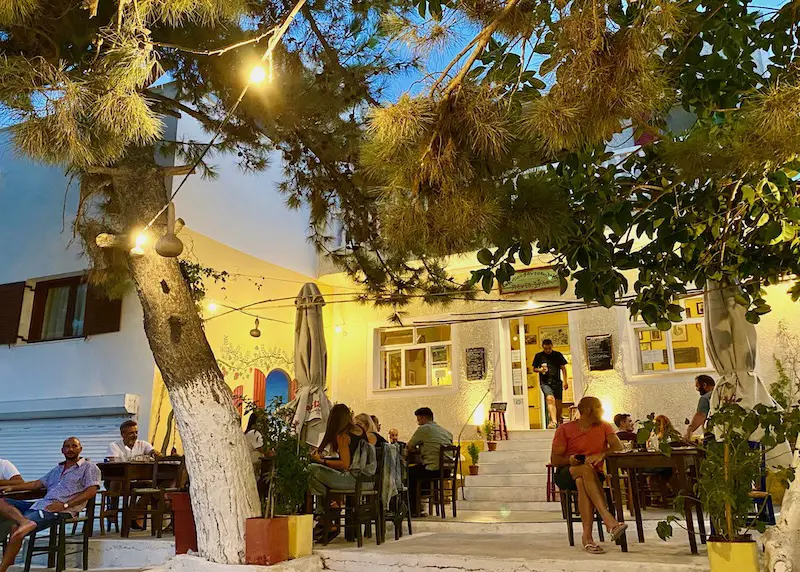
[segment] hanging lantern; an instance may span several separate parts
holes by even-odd
[[[255,327],[249,332],[252,337],[257,338],[261,336],[261,333],[259,327],[259,320],[257,317],[255,320]]]
[[[182,253],[184,246],[180,239],[175,234],[175,218],[174,203],[170,202],[167,209],[167,232],[156,242],[155,249],[158,254],[164,257],[173,258],[177,257]]]

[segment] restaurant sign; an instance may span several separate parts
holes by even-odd
[[[559,287],[559,277],[557,271],[549,266],[544,268],[535,268],[516,271],[514,275],[506,282],[500,285],[500,294],[511,294],[529,292],[557,288]]]

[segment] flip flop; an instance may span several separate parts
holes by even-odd
[[[611,541],[615,541],[619,539],[625,532],[628,528],[628,524],[624,523],[618,523],[618,525],[613,528],[610,532]]]
[[[587,553],[594,554],[604,554],[605,550],[600,546],[595,543],[589,543],[584,545],[584,549]]]

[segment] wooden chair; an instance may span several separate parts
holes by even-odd
[[[377,544],[382,544],[384,540],[382,533],[383,529],[380,520],[383,514],[381,497],[384,459],[382,447],[376,448],[377,466],[374,476],[358,475],[353,490],[333,489],[327,490],[323,501],[325,509],[322,514],[320,521],[323,530],[328,531],[335,525],[340,527],[344,518],[345,538],[355,537],[358,547],[363,547],[363,536],[371,537],[372,524],[375,524]],[[345,500],[344,507],[330,509],[333,496],[342,496]],[[327,545],[329,539],[327,533],[323,537],[322,545]]]
[[[557,494],[554,478],[555,472],[555,468],[552,464],[548,463],[546,466],[547,471],[546,494],[546,502],[555,502]]]
[[[412,527],[407,464],[404,457],[405,448],[405,444],[399,444],[399,450],[398,454],[401,467],[402,481],[397,494],[394,498],[390,499],[388,509],[383,511],[383,517],[381,522],[384,527],[382,534],[385,540],[385,526],[386,522],[392,522],[394,528],[395,540],[399,540],[403,535],[403,522],[407,520],[408,534],[412,536]]]
[[[439,475],[434,478],[424,478],[417,481],[417,497],[421,499],[425,496],[423,492],[427,487],[429,503],[433,503],[436,508],[436,513],[444,519],[446,498],[449,489],[451,495],[453,518],[457,517],[457,469],[460,456],[460,445],[442,445],[439,452]]]
[[[112,524],[116,532],[119,533],[120,527],[119,519],[122,513],[121,506],[122,495],[121,491],[104,490],[100,492],[100,500],[99,509],[97,512],[99,521],[100,535],[105,536],[107,527],[110,533]]]
[[[154,459],[152,483],[150,487],[132,488],[129,503],[129,509],[126,516],[127,521],[126,526],[130,527],[131,523],[139,516],[144,517],[145,524],[149,516],[151,523],[151,535],[161,539],[164,529],[164,514],[171,515],[167,502],[166,495],[171,492],[177,492],[176,482],[183,474],[185,463],[184,457],[180,456],[173,457],[158,457]]]
[[[576,520],[580,523],[580,513],[578,507],[578,495],[577,490],[568,490],[558,489],[562,508],[562,516],[566,519],[568,536],[570,546],[575,546],[573,525]],[[597,524],[599,541],[604,542],[604,526],[601,515],[595,509],[594,519]],[[611,490],[606,487],[602,487],[606,498],[607,506],[613,506],[611,495]]]
[[[34,554],[48,554],[48,568],[55,568],[57,572],[63,572],[66,568],[66,556],[80,552],[82,556],[82,570],[88,570],[89,544],[94,522],[96,501],[93,496],[88,502],[83,512],[74,517],[68,514],[61,514],[58,521],[47,529],[47,546],[37,545],[37,541],[43,540],[46,536],[37,536],[36,530],[28,536],[28,543],[25,557],[24,572],[30,572]],[[80,546],[81,548],[71,552],[67,552],[67,546]],[[72,533],[67,535],[67,527],[69,523],[73,525]],[[77,525],[81,525],[80,534],[76,534]]]

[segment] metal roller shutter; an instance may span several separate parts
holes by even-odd
[[[113,415],[106,416],[52,419],[8,420],[0,421],[0,457],[10,460],[18,469],[25,480],[36,480],[64,459],[60,449],[65,438],[75,436],[81,440],[83,448],[82,456],[96,462],[103,462],[109,443],[119,439],[119,425],[132,415]]]

